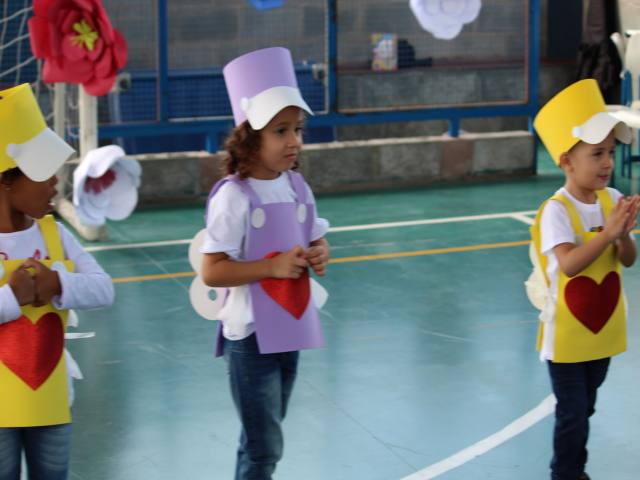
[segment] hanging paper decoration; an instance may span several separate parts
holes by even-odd
[[[255,8],[262,11],[282,7],[285,0],[249,0],[250,4]]]
[[[478,16],[481,6],[481,0],[410,0],[410,7],[423,29],[432,33],[436,38],[444,40],[450,40],[456,37],[461,31],[464,25],[473,22]]]
[[[120,146],[110,145],[89,151],[73,174],[73,200],[78,217],[83,224],[89,226],[99,226],[104,224],[107,219],[118,221],[126,218],[133,212],[138,200],[138,188],[140,184],[141,170],[140,164],[136,161],[125,157],[125,153]]]
[[[118,70],[123,69],[127,59],[127,44],[122,34],[112,27],[101,0],[33,0],[34,15],[28,22],[30,34],[31,47],[35,57],[44,60],[43,79],[46,83],[66,82],[83,85],[87,93],[96,96],[106,95],[114,84]]]

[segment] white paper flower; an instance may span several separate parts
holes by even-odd
[[[481,6],[481,0],[410,0],[410,7],[423,29],[432,33],[437,39],[450,40],[456,37],[461,31],[464,25],[470,23],[476,19],[479,13]]]
[[[73,201],[80,221],[87,226],[99,226],[105,223],[106,219],[115,220],[121,220],[127,218],[132,212],[137,204],[141,173],[140,164],[136,161],[125,157],[125,153],[120,146],[112,145],[90,150],[74,172],[73,179]]]

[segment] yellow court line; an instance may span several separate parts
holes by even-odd
[[[140,281],[145,281],[165,279],[179,278],[186,277],[191,277],[195,276],[195,272],[178,272],[176,273],[158,274],[146,275],[142,276],[124,277],[118,277],[112,279],[113,283],[124,283]]]
[[[388,253],[362,256],[344,257],[331,259],[329,263],[347,263],[365,261],[388,259],[396,258],[420,256],[470,251],[489,249],[505,248],[519,246],[523,246],[529,244],[529,240],[504,242],[489,244],[482,244],[458,247],[451,247],[436,249]]]
[[[450,253],[514,247],[528,245],[531,240],[524,240],[520,241],[503,242],[488,244],[481,244],[466,246],[402,252],[397,252],[381,254],[335,258],[330,260],[330,264],[358,262],[408,257],[432,255]],[[113,283],[124,283],[165,279],[189,277],[195,276],[195,272],[176,272],[178,273],[158,274],[130,277],[121,277],[113,279]]]

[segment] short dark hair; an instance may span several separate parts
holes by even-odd
[[[7,186],[11,185],[25,174],[17,167],[15,167],[0,173],[0,184]]]

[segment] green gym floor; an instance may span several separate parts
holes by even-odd
[[[553,420],[548,374],[535,351],[537,312],[527,300],[523,284],[531,270],[527,251],[528,225],[537,206],[561,185],[562,179],[543,157],[538,177],[497,183],[433,187],[418,190],[318,197],[318,211],[331,222],[332,265],[321,282],[331,294],[322,314],[327,341],[326,349],[304,351],[285,429],[285,454],[274,477],[279,480],[413,480],[435,478],[446,480],[537,480],[548,478]],[[239,425],[230,397],[224,361],[212,356],[216,324],[198,317],[189,304],[188,289],[192,279],[187,255],[188,241],[203,225],[203,205],[188,208],[138,211],[126,221],[109,224],[110,242],[88,246],[116,283],[116,304],[110,309],[80,313],[80,331],[96,331],[96,338],[68,341],[68,347],[84,371],[85,379],[76,383],[71,479],[96,480],[232,480]],[[600,394],[590,440],[588,471],[594,480],[637,480],[640,467],[638,456],[640,406],[640,269],[640,265],[625,272],[625,287],[630,305],[630,351],[616,358]]]

